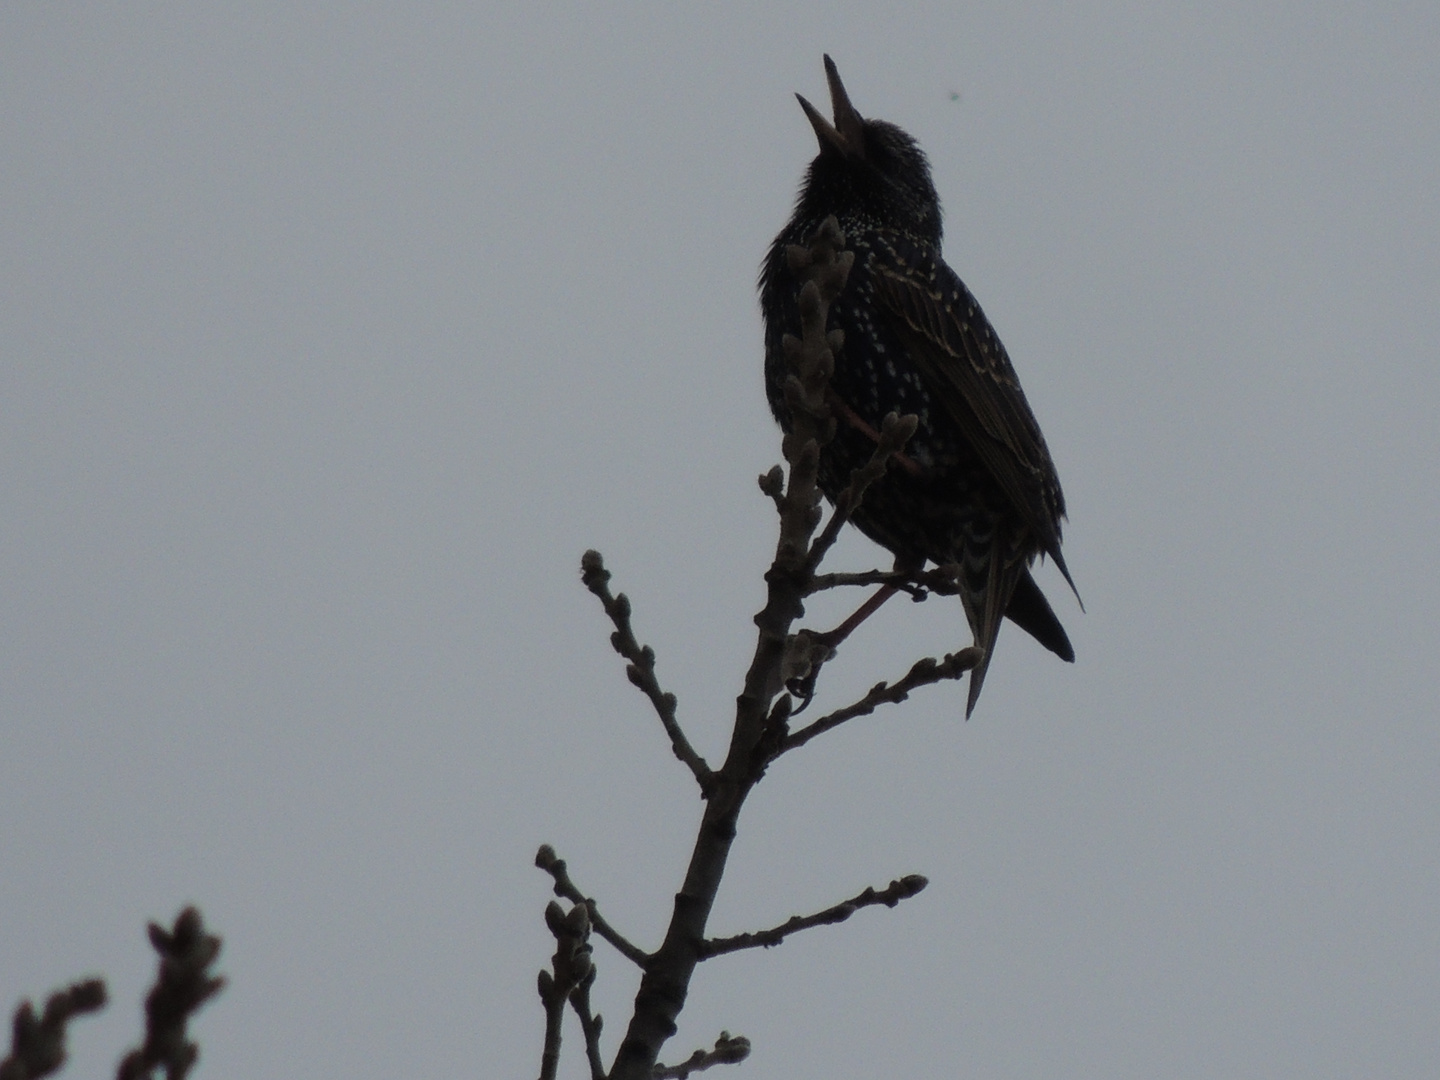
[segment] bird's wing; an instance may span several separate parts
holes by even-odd
[[[1064,502],[1056,472],[1040,428],[1029,407],[1007,353],[974,298],[955,273],[934,254],[896,234],[873,236],[871,268],[877,301],[885,323],[899,336],[929,392],[945,407],[968,436],[988,471],[1040,540],[1043,548],[1069,580],[1059,548]]]

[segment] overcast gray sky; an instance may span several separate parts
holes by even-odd
[[[730,1029],[755,1041],[744,1077],[1373,1077],[1440,1073],[1440,733],[1435,676],[1440,449],[1440,9],[1432,3],[1172,4],[652,5],[16,3],[0,6],[0,732],[0,1008],[93,970],[111,977],[113,1006],[77,1027],[71,1076],[105,1075],[135,1032],[152,960],[141,928],[195,901],[224,938],[229,989],[198,1021],[203,1077],[522,1076],[537,1072],[542,1021],[533,978],[552,950],[534,848],[551,841],[610,917],[644,945],[657,944],[700,812],[690,781],[623,672],[576,568],[586,546],[602,549],[702,753],[721,756],[774,541],[773,513],[753,479],[780,456],[763,392],[754,275],[815,146],[793,92],[824,100],[821,52],[832,53],[861,112],[899,122],[928,150],[947,213],[946,255],[992,316],[1044,427],[1072,508],[1065,550],[1089,614],[1041,574],[1079,654],[1065,666],[1013,629],[1003,635],[975,718],[963,724],[963,686],[936,687],[778,763],[747,807],[713,929],[754,930],[916,871],[933,884],[913,902],[700,969],[670,1060]],[[832,670],[829,704],[970,639],[957,603],[891,604]],[[597,995],[613,1052],[637,979],[603,944]],[[835,564],[863,569],[884,559],[852,536]],[[573,1028],[563,1076],[585,1075]]]

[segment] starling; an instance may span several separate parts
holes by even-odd
[[[1074,588],[1060,551],[1064,499],[1049,451],[1003,346],[967,287],[941,257],[942,215],[927,159],[913,138],[892,123],[862,118],[851,103],[832,60],[824,57],[834,116],[833,124],[797,94],[820,147],[805,176],[792,218],[775,240],[760,271],[760,290],[765,329],[765,373],[768,402],[782,429],[791,429],[783,388],[789,372],[781,343],[785,334],[799,335],[798,280],[787,264],[786,246],[806,243],[826,217],[835,215],[855,258],[845,289],[830,307],[830,328],[844,331],[829,391],[837,425],[835,438],[822,450],[818,483],[833,503],[854,469],[870,459],[885,414],[915,414],[919,424],[903,455],[867,493],[851,519],[864,534],[893,553],[899,566],[918,570],[927,561],[956,567],[956,583],[975,641],[985,655],[971,675],[966,716],[973,712],[1004,615],[1066,661],[1075,657],[1067,635],[1029,571],[1037,556],[1049,556]]]

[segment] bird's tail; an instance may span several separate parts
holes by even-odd
[[[1016,560],[998,532],[981,560],[962,562],[960,595],[977,645],[984,650],[984,655],[971,672],[966,713],[967,720],[975,708],[994,649],[1000,627],[1021,577],[1028,575],[1023,559]]]
[[[1006,617],[1015,623],[1048,649],[1067,662],[1074,662],[1075,656],[1073,648],[1063,627],[1027,567],[1019,577],[1006,611]]]

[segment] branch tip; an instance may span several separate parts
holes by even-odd
[[[733,1064],[745,1061],[751,1050],[750,1040],[743,1036],[731,1036],[728,1032],[722,1031],[712,1050],[697,1050],[685,1061],[674,1066],[655,1065],[651,1073],[652,1080],[685,1080],[693,1073],[703,1071],[717,1064]]]
[[[593,549],[589,549],[583,554],[581,559],[582,581],[593,592],[597,587],[602,587],[609,581],[610,573],[605,569],[602,554]]]
[[[928,880],[921,875],[907,875],[891,882],[883,891],[868,887],[856,896],[809,916],[796,916],[777,926],[767,930],[704,941],[701,950],[702,959],[750,948],[769,948],[779,945],[791,934],[818,926],[843,922],[861,908],[878,905],[894,908],[900,901],[913,897],[928,885]]]

